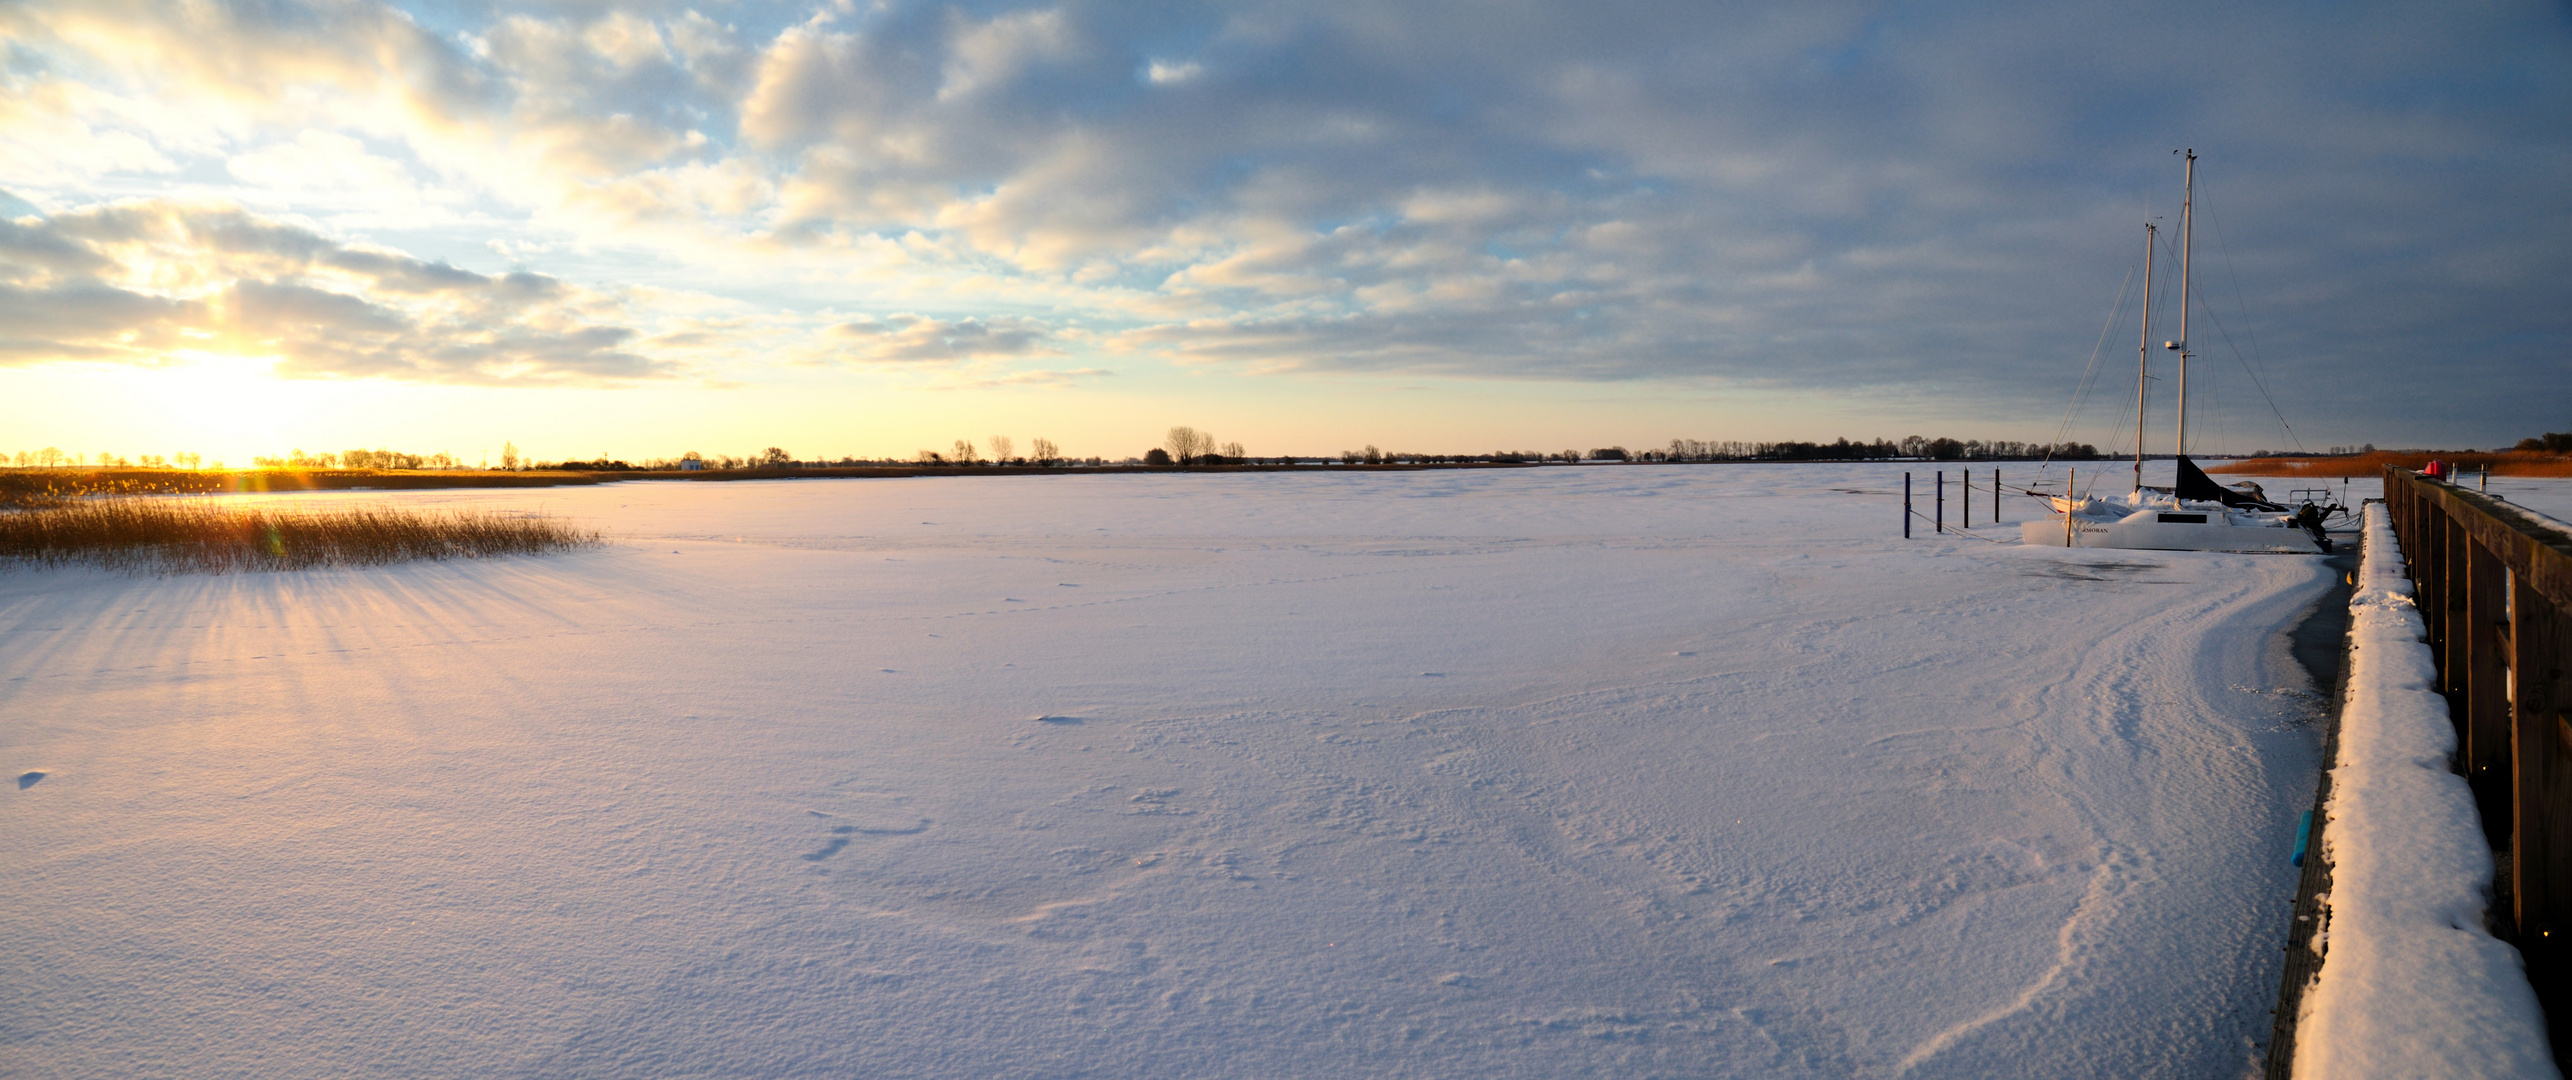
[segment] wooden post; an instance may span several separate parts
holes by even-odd
[[[1996,525],[2001,523],[2001,482],[2000,471],[1996,466],[1993,476],[1993,523]]]
[[[2513,579],[2511,634],[2514,679],[2515,829],[2512,838],[2513,918],[2531,982],[2546,1009],[2551,1040],[2559,1057],[2572,1048],[2572,941],[2572,622],[2571,613]]]
[[[1912,475],[1909,471],[1904,476],[1902,527],[1903,538],[1911,538],[1911,525],[1913,514]]]
[[[2513,768],[2510,755],[2512,726],[2504,685],[2507,674],[2507,573],[2495,555],[2482,541],[2469,537],[2460,545],[2465,565],[2465,603],[2457,639],[2462,712],[2466,730],[2466,775],[2475,793],[2484,831],[2496,850],[2508,850],[2512,821]]]
[[[1936,533],[1943,534],[1943,506],[1944,498],[1943,469],[1934,473],[1933,485],[1935,489],[1933,527]]]
[[[2443,568],[2441,625],[2437,636],[2439,643],[2439,669],[2442,676],[2442,689],[2454,696],[2465,689],[2468,668],[2466,651],[2469,593],[2467,549],[2473,542],[2464,525],[2442,506],[2439,516],[2445,538],[2441,546],[2441,563]],[[2460,748],[2465,742],[2467,713],[2459,708],[2454,714],[2459,728]]]
[[[1960,519],[1964,528],[1970,530],[1972,522],[1971,500],[1972,478],[1972,471],[1969,467],[1961,472],[1962,501]]]
[[[2425,494],[2416,494],[2414,500],[2414,536],[2406,550],[2415,552],[2412,570],[2415,586],[2415,608],[2424,621],[2424,631],[2438,669],[2432,685],[2442,692],[2446,689],[2442,648],[2439,644],[2442,619],[2445,610],[2443,546],[2446,531],[2441,524],[2444,515],[2432,513]]]
[[[2072,494],[2077,488],[2077,467],[2067,467],[2067,479],[2066,496],[2064,504],[2065,528],[2065,547],[2069,549],[2075,546],[2075,532],[2072,511]]]

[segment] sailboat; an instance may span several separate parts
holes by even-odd
[[[2269,500],[2257,483],[2242,482],[2229,487],[2216,483],[2186,455],[2189,302],[2193,228],[2194,150],[2186,154],[2186,183],[2182,211],[2182,271],[2179,337],[2163,346],[2179,355],[2177,424],[2175,436],[2176,484],[2168,489],[2143,485],[2145,387],[2149,378],[2151,330],[2151,276],[2158,227],[2148,222],[2142,329],[2140,333],[2134,487],[2123,499],[2083,495],[2067,488],[2065,496],[2050,498],[2051,516],[2022,523],[2022,544],[2135,549],[2318,554],[2332,549],[2322,523],[2330,509],[2307,502],[2294,509]]]

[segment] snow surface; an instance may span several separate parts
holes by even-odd
[[[220,577],[135,578],[88,571],[0,571],[0,765],[21,782],[0,794],[0,1069],[13,1077],[800,1076],[936,1077],[2217,1076],[2246,1070],[2267,1030],[2295,882],[2292,827],[2317,771],[2314,697],[2279,635],[2330,578],[2308,557],[2023,548],[1898,533],[1900,467],[1831,465],[623,484],[581,489],[301,495],[294,500],[543,509],[605,528],[610,547],[569,556]]]
[[[2469,489],[2479,489],[2522,509],[2533,511],[2558,527],[2572,530],[2572,479],[2552,478],[2494,476],[2485,481],[2468,475],[2463,486]]]
[[[2305,996],[2295,1041],[2298,1077],[2555,1077],[2543,1020],[2517,951],[2489,935],[2483,922],[2494,870],[2470,788],[2449,766],[2457,744],[2446,701],[2434,688],[2435,668],[2385,507],[2366,507],[2366,548],[2353,605],[2349,673],[2324,839],[2332,876],[2325,928],[2315,939],[2324,959],[2317,982]]]

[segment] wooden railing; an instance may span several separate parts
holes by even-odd
[[[2471,783],[2497,862],[2494,930],[2519,948],[2545,1013],[2558,1061],[2572,1052],[2572,537],[2491,498],[2399,468],[2385,471],[2385,500],[2409,569],[2437,665],[2438,688],[2449,698],[2459,746],[2455,767]]]

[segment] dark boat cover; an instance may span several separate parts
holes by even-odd
[[[2177,459],[2177,482],[2173,495],[2182,500],[2219,502],[2229,507],[2270,512],[2286,512],[2287,508],[2220,485],[2214,481],[2188,458],[2183,455]]]
[[[2184,455],[2177,459],[2178,478],[2173,493],[2180,500],[2219,502],[2230,508],[2259,511],[2285,513],[2289,508],[2219,485]],[[2334,547],[2322,524],[2322,511],[2308,502],[2295,512],[2292,524],[2307,530],[2323,553],[2330,553]]]

